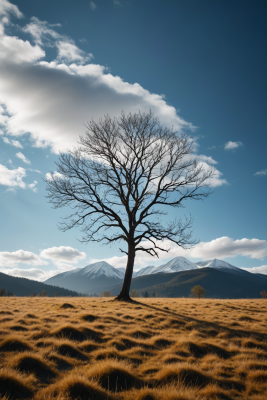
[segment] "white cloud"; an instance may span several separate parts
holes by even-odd
[[[96,64],[79,65],[54,62],[36,62],[45,55],[42,49],[36,50],[38,46],[42,44],[43,36],[47,35],[54,46],[58,43],[60,56],[65,56],[71,59],[81,56],[76,47],[66,44],[67,40],[64,36],[59,34],[45,23],[35,20],[25,28],[35,39],[38,45],[34,46],[17,38],[4,36],[0,41],[1,42],[10,38],[9,52],[16,53],[12,56],[1,55],[0,66],[0,103],[4,104],[10,116],[6,120],[5,127],[9,135],[19,136],[30,132],[31,138],[38,147],[50,146],[55,153],[75,146],[80,135],[85,131],[84,124],[93,117],[97,119],[107,113],[113,116],[119,115],[123,108],[125,112],[146,111],[152,109],[162,122],[173,126],[180,131],[184,128],[193,129],[192,124],[188,123],[176,114],[175,108],[168,105],[162,96],[150,93],[138,84],[130,84],[124,81],[119,77],[106,73],[106,68]],[[24,56],[26,49],[19,48],[18,43],[23,42],[28,49],[31,56]],[[21,60],[21,66],[14,63],[13,59]],[[69,51],[65,50],[63,46],[67,46]],[[39,104],[38,111],[35,104]]]
[[[234,240],[228,237],[222,237],[209,242],[201,242],[194,247],[195,248],[189,250],[185,250],[185,252],[189,252],[188,257],[207,259],[218,258],[223,258],[234,257],[239,255],[257,259],[261,259],[267,256],[267,240],[249,239],[245,238],[238,240]]]
[[[35,192],[37,192],[36,184],[39,182],[35,181],[33,183],[28,185],[29,188],[31,189]]]
[[[28,169],[29,171],[34,172],[41,174],[42,174],[42,172],[36,169]]]
[[[9,144],[19,148],[23,148],[23,147],[19,141],[14,140],[10,140],[6,137],[4,137],[3,140],[6,144]]]
[[[213,165],[218,163],[218,162],[214,160],[211,156],[201,155],[195,155],[196,158],[198,162],[204,162],[209,164],[213,164]]]
[[[57,262],[55,263],[57,267],[57,268],[61,270],[61,272],[69,271],[74,269],[78,267],[73,267],[72,265],[65,263]]]
[[[31,161],[24,156],[21,152],[17,152],[19,153],[16,153],[16,157],[22,160],[24,163],[31,164]]]
[[[67,36],[62,35],[57,32],[53,29],[51,28],[55,27],[59,27],[62,25],[58,24],[49,24],[49,23],[45,21],[41,21],[36,17],[32,17],[30,23],[28,24],[23,28],[22,29],[25,33],[29,33],[31,35],[37,45],[41,46],[45,45],[47,46],[54,47],[54,41],[57,40],[64,39],[62,38],[67,39]]]
[[[242,142],[238,141],[240,142],[234,142],[230,141],[226,143],[224,148],[226,149],[224,150],[233,150],[241,146],[243,146]]]
[[[253,273],[266,274],[267,276],[267,265],[261,265],[263,266],[248,268],[241,268],[249,272]]]
[[[19,250],[14,252],[10,252],[4,251],[5,252],[0,252],[0,264],[1,268],[4,267],[16,267],[19,263],[24,264],[36,266],[43,265],[47,265],[46,261],[40,259],[40,257],[35,254],[31,252],[22,250]]]
[[[213,175],[213,176],[205,182],[208,184],[212,187],[216,187],[221,186],[225,184],[227,184],[227,180],[222,178],[222,174],[218,169],[213,166],[212,165]],[[201,155],[196,155],[195,157],[199,164],[199,166],[202,166],[203,170],[203,172],[206,172],[211,169],[210,163],[211,164],[216,164],[217,162],[215,161],[210,157],[205,156]],[[210,164],[207,163],[209,162]]]
[[[97,6],[96,5],[92,0],[90,3],[90,6],[93,11],[94,10],[95,10]]]
[[[4,104],[3,122],[7,135],[20,136],[30,133],[30,138],[36,147],[51,147],[52,152],[57,153],[76,146],[80,135],[84,135],[85,129],[84,124],[92,118],[96,120],[108,113],[111,117],[118,116],[123,108],[125,113],[142,111],[146,112],[151,109],[164,125],[173,126],[179,133],[187,129],[193,130],[194,126],[180,117],[174,107],[167,104],[163,95],[152,94],[137,83],[133,84],[125,82],[118,76],[111,75],[106,67],[96,64],[81,65],[93,56],[88,55],[76,46],[72,39],[56,31],[60,24],[52,25],[33,16],[30,23],[23,30],[35,40],[35,46],[16,37],[8,36],[4,34],[0,38],[0,104]],[[41,61],[45,54],[43,46],[58,47],[58,58],[52,62]],[[212,180],[212,186],[219,186],[227,182],[220,171],[215,170],[216,174]],[[210,157],[201,155],[201,162],[208,166],[217,163]],[[1,48],[6,49],[1,53]]]
[[[256,176],[259,175],[257,176],[267,175],[267,168],[266,170],[262,170],[257,172],[258,173],[253,174]]]
[[[20,167],[16,169],[12,169],[10,170],[5,166],[0,164],[0,184],[3,185],[15,188],[17,187],[25,189],[26,185],[24,181],[23,183],[23,179],[26,175],[26,171],[24,168]]]
[[[57,59],[61,62],[65,62],[67,63],[75,61],[79,63],[83,64],[87,61],[91,60],[94,57],[91,53],[86,55],[86,53],[80,49],[74,44],[66,41],[58,41],[60,42],[56,42],[56,46],[58,49],[58,55]]]
[[[52,177],[58,179],[64,179],[64,176],[60,173],[56,171],[55,172],[51,174],[52,173],[46,173],[46,179],[48,180],[52,180]]]
[[[29,33],[33,38],[35,42],[38,46],[56,47],[58,51],[57,61],[68,63],[75,61],[82,64],[92,59],[93,57],[92,53],[87,54],[76,46],[73,40],[68,37],[68,36],[60,34],[51,28],[62,26],[59,24],[50,24],[45,21],[41,21],[35,17],[31,17],[31,23],[24,27],[22,31]]]
[[[25,278],[38,281],[44,281],[62,272],[58,270],[44,271],[40,269],[34,268],[25,269],[15,268],[8,269],[4,268],[0,268],[0,272],[7,274],[11,276]]]
[[[0,16],[8,16],[10,13],[15,15],[18,18],[22,18],[23,16],[23,15],[19,10],[17,6],[11,3],[7,0],[0,0]]]
[[[86,253],[82,252],[80,252],[76,249],[72,248],[68,246],[62,246],[58,247],[54,247],[46,249],[45,249],[40,253],[40,257],[43,258],[51,260],[55,265],[59,265],[61,269],[65,267],[66,268],[64,269],[72,267],[68,264],[70,263],[74,263],[75,264],[81,260],[85,259],[86,257]],[[64,264],[63,266],[62,263],[67,263],[68,265]]]
[[[41,58],[45,56],[45,52],[37,45],[33,47],[28,41],[24,41],[18,38],[5,35],[0,36],[0,60],[1,64],[8,68],[8,64],[19,66],[17,65],[27,63],[32,63]]]

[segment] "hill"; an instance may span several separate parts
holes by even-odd
[[[151,297],[153,292],[157,293],[162,297],[186,297],[190,296],[191,288],[196,285],[201,285],[206,291],[206,297],[229,298],[260,298],[260,291],[267,289],[267,275],[253,274],[245,271],[240,275],[230,273],[223,270],[207,267],[203,268],[173,273],[161,273],[137,277],[132,280],[131,290],[135,289],[140,294],[146,291]],[[117,295],[121,289],[121,285],[117,285],[109,288],[113,295]]]
[[[56,291],[58,296],[72,296],[74,297],[79,296],[79,293],[71,290],[66,289],[56,286],[49,285],[44,283],[24,278],[14,277],[0,272],[0,288],[5,289],[6,293],[10,292],[18,296],[29,296],[33,293],[37,294],[37,293],[41,294],[43,290],[47,290],[46,291],[47,296],[55,296]]]

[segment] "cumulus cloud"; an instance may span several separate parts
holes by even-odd
[[[16,157],[22,160],[24,163],[31,164],[31,161],[24,156],[21,152],[17,152],[19,153],[16,153]]]
[[[253,273],[266,274],[267,276],[267,265],[261,265],[263,266],[248,268],[241,268],[249,272]]]
[[[192,125],[177,115],[175,108],[168,105],[162,96],[150,93],[138,84],[130,84],[124,81],[119,77],[106,73],[106,68],[96,64],[78,65],[74,63],[69,65],[55,61],[49,63],[40,61],[45,54],[40,47],[43,43],[44,37],[49,37],[51,43],[59,48],[59,55],[66,55],[65,51],[70,50],[70,58],[76,58],[78,53],[73,46],[66,45],[67,39],[55,31],[50,25],[35,18],[24,30],[32,35],[37,45],[33,46],[28,42],[23,42],[29,49],[29,55],[25,59],[29,62],[18,65],[13,62],[13,57],[3,55],[0,65],[1,72],[0,79],[0,103],[5,104],[7,109],[11,116],[6,122],[6,128],[10,135],[20,135],[30,132],[32,139],[37,146],[51,146],[53,152],[57,152],[76,145],[79,135],[84,133],[84,124],[93,117],[97,119],[107,112],[112,116],[119,115],[123,107],[125,112],[153,109],[163,122],[174,126],[180,131],[184,128],[193,129]],[[0,41],[11,38],[10,51],[16,52],[16,59],[21,58],[27,49],[18,49],[19,38],[5,36]],[[36,111],[36,102],[41,106]],[[41,52],[37,51],[38,45]]]
[[[238,141],[240,142],[234,142],[230,141],[226,143],[224,148],[226,149],[224,150],[233,150],[241,146],[243,146],[242,142]]]
[[[203,172],[206,172],[211,169],[213,170],[213,176],[205,182],[208,184],[212,187],[216,187],[221,186],[225,184],[227,184],[227,180],[223,178],[222,177],[223,174],[216,168],[215,168],[213,164],[217,164],[217,162],[210,157],[209,157],[202,155],[196,155],[195,157],[200,167],[201,165],[203,169]]]
[[[38,182],[36,181],[30,184],[26,184],[23,180],[26,176],[26,171],[24,168],[20,167],[16,169],[9,169],[5,166],[1,164],[0,165],[0,185],[8,186],[7,192],[11,192],[15,194],[16,192],[16,188],[19,188],[24,189],[28,188],[34,191],[34,192],[38,192],[36,186]],[[11,164],[13,164],[11,160],[7,161]]]
[[[9,169],[5,166],[0,164],[0,184],[14,188],[21,188],[25,189],[26,185],[23,179],[26,175],[26,171],[24,168],[20,167],[16,169]]]
[[[239,255],[257,259],[261,259],[267,256],[267,240],[252,239],[242,238],[244,239],[237,240],[227,237],[222,237],[208,242],[201,242],[194,247],[195,248],[189,250],[190,255],[188,255],[189,257],[206,259],[215,258],[223,258],[234,257]]]
[[[1,67],[5,65],[6,68],[8,68],[8,65],[13,65],[17,67],[21,64],[28,63],[32,63],[41,58],[45,56],[45,52],[37,45],[33,46],[28,41],[24,41],[18,38],[5,35],[0,35],[0,59]]]
[[[62,272],[63,271],[55,270],[45,271],[40,269],[34,268],[25,269],[15,268],[8,269],[4,268],[0,268],[0,272],[7,274],[11,276],[25,278],[38,281],[44,281]]]
[[[61,269],[64,269],[64,267],[70,268],[70,264],[74,263],[75,264],[80,261],[86,258],[86,253],[82,252],[79,252],[78,250],[68,246],[61,246],[59,247],[54,247],[43,250],[40,254],[40,257],[43,258],[51,260],[55,265],[59,265]],[[66,263],[63,266],[62,263]],[[67,266],[65,265],[68,264]]]
[[[259,171],[253,175],[258,176],[256,175],[260,176],[267,175],[267,169]]]
[[[35,254],[31,252],[22,250],[19,250],[14,252],[10,252],[4,251],[5,252],[0,252],[0,266],[3,267],[15,267],[19,264],[24,264],[36,266],[43,265],[47,265],[46,261],[40,259],[40,257]]]
[[[14,140],[10,140],[6,137],[4,137],[3,140],[6,144],[10,144],[11,145],[19,148],[23,148],[23,147],[19,141]]]
[[[53,173],[46,173],[46,179],[48,180],[52,180],[53,178],[60,179],[64,179],[64,176],[60,173],[56,171]]]
[[[90,6],[93,11],[94,10],[95,10],[97,6],[96,5],[92,0],[90,3]]]
[[[6,35],[3,30],[0,40],[0,104],[4,105],[1,122],[8,136],[21,136],[29,133],[34,146],[41,147],[50,147],[52,152],[57,153],[76,146],[80,135],[84,134],[85,129],[84,124],[92,118],[97,120],[108,112],[111,117],[119,115],[124,108],[125,113],[152,110],[159,118],[162,124],[174,127],[179,133],[186,130],[194,130],[194,126],[180,117],[174,107],[167,104],[163,95],[152,94],[137,83],[131,84],[119,77],[109,73],[107,67],[87,62],[94,56],[85,53],[77,47],[72,39],[63,34],[57,32],[60,24],[50,24],[33,16],[30,23],[23,28],[24,33],[28,33],[34,41],[34,45],[17,37]],[[49,62],[41,60],[45,57],[44,46],[57,48],[59,56],[53,61]],[[216,173],[212,181],[212,186],[219,186],[227,182],[222,177],[222,173],[216,169]],[[215,159],[202,155],[200,160],[208,166],[216,164]]]

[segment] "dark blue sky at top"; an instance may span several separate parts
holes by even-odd
[[[32,15],[51,24],[62,23],[57,30],[70,36],[81,49],[94,55],[92,62],[108,67],[111,74],[120,76],[126,82],[139,84],[152,93],[165,94],[167,103],[178,109],[180,117],[198,127],[193,136],[198,136],[199,153],[211,156],[218,162],[216,166],[229,184],[215,189],[211,197],[203,202],[187,202],[185,212],[192,212],[195,218],[195,236],[202,241],[208,241],[225,235],[234,239],[249,238],[267,239],[267,214],[266,210],[267,190],[267,176],[254,176],[256,172],[267,169],[267,133],[266,126],[267,82],[266,76],[267,66],[267,23],[267,1],[215,1],[195,0],[179,1],[137,0],[121,1],[121,5],[116,5],[110,0],[95,0],[95,11],[90,6],[90,1],[48,0],[18,0],[16,4],[26,18],[15,22],[23,26]],[[62,213],[50,209],[44,198],[44,185],[40,182],[35,199],[25,192],[16,197],[9,195],[9,202],[6,209],[13,212],[22,223],[12,221],[7,228],[4,250],[13,251],[26,245],[27,238],[19,239],[23,231],[23,215],[31,210],[32,216],[31,225],[39,227],[40,242],[34,244],[37,248],[44,242],[51,246],[70,245],[86,251],[74,238],[80,236],[79,232],[59,233],[55,225]],[[42,156],[44,149],[34,149],[34,154],[29,155],[36,168],[46,172],[54,169],[53,162],[58,157],[54,155]],[[262,265],[262,261],[238,257],[226,260],[238,266]],[[226,151],[223,146],[229,141],[242,142],[242,146],[233,151]],[[46,48],[47,59],[54,59],[56,55],[55,49]],[[108,256],[115,255],[117,248],[100,249]],[[9,243],[13,232],[18,247],[14,248]],[[99,256],[99,249],[90,247],[93,258]],[[8,225],[8,215],[2,216]],[[18,207],[22,207],[23,213],[18,211]],[[170,217],[175,215],[171,210]]]

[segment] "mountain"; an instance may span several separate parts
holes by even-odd
[[[162,272],[165,273],[169,273],[181,271],[185,270],[196,269],[198,268],[197,265],[191,262],[185,258],[184,257],[180,257],[178,256],[167,263],[162,265],[158,267],[152,266],[145,267],[133,273],[133,277],[135,277],[154,274]]]
[[[55,286],[48,285],[44,283],[24,278],[14,277],[0,272],[0,288],[5,289],[6,293],[10,292],[18,296],[29,296],[33,293],[37,294],[38,292],[41,296],[42,291],[45,289],[47,296],[55,296],[56,291],[58,296],[79,296],[79,293],[59,287]]]
[[[133,273],[133,277],[141,276],[146,275],[153,274],[155,269],[158,267],[152,266],[148,266],[146,267],[145,267],[137,271],[134,271]]]
[[[234,266],[226,262],[215,258],[215,259],[202,262],[197,262],[196,265],[200,268],[207,267],[217,269],[222,271],[225,272],[237,275],[242,275],[247,276],[248,272],[244,270]]]
[[[162,297],[186,297],[190,296],[192,288],[196,285],[202,286],[206,291],[206,297],[227,298],[260,298],[260,292],[267,289],[267,276],[262,274],[255,274],[247,272],[246,274],[242,275],[225,272],[225,270],[207,267],[194,269],[172,273],[162,273],[140,276],[133,279],[131,285],[131,290],[135,289],[141,296],[143,292],[148,292],[151,297],[153,293],[157,293]],[[117,295],[121,289],[121,285],[117,285],[109,288],[113,295]]]
[[[187,270],[197,269],[197,265],[193,263],[184,257],[176,257],[167,263],[160,266],[156,268],[153,272],[154,273],[164,272],[165,273],[170,273],[182,271]]]
[[[91,294],[97,293],[101,292],[105,290],[109,290],[109,287],[122,281],[124,277],[124,272],[117,269],[112,266],[104,261],[101,261],[87,266],[83,268],[77,268],[77,269],[59,274],[45,281],[45,283],[56,285],[69,289],[78,291],[82,293]]]
[[[170,273],[182,271],[191,270],[197,269],[205,267],[217,269],[228,273],[247,276],[247,271],[241,269],[221,260],[215,259],[202,262],[193,263],[184,257],[176,257],[167,263],[162,265],[158,267],[150,266],[143,268],[133,273],[133,277],[155,274],[160,273]]]
[[[117,268],[117,271],[121,271],[119,272],[123,273],[123,278],[125,274],[126,268],[122,267],[119,268]]]

